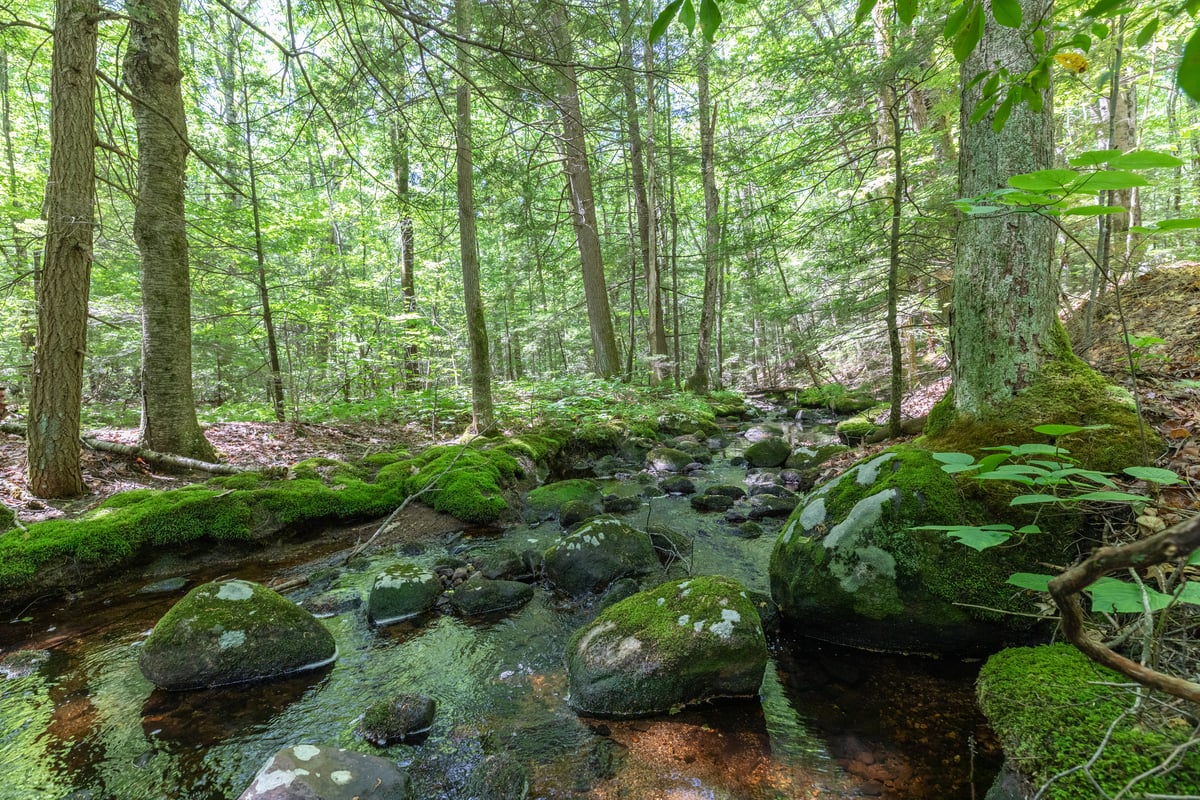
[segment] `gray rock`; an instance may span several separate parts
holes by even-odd
[[[501,547],[473,556],[473,562],[477,573],[488,579],[513,579],[531,574],[519,554],[507,547]]]
[[[563,506],[570,502],[580,503],[594,509],[593,513],[599,513],[601,500],[601,490],[595,482],[583,479],[572,479],[546,484],[531,490],[525,498],[523,515],[527,522],[534,522],[561,517]]]
[[[628,513],[636,510],[642,506],[641,498],[634,496],[623,496],[611,494],[605,496],[603,500],[603,509],[605,513]]]
[[[330,664],[337,654],[333,637],[314,616],[262,585],[240,580],[199,585],[173,606],[155,626],[139,651],[138,664],[144,676],[161,689],[178,690],[211,687],[282,676]]]
[[[746,449],[744,454],[748,463],[755,467],[780,467],[784,465],[791,453],[791,449],[787,441],[780,438],[769,438],[755,443]]]
[[[147,594],[172,593],[180,590],[188,583],[188,579],[183,577],[169,578],[145,585],[138,590],[137,594]]]
[[[240,795],[238,800],[356,800],[368,798],[375,800],[409,800],[414,796],[409,776],[388,760],[330,746],[298,745],[278,751],[259,772],[250,786]]]
[[[686,469],[694,460],[689,454],[678,449],[667,447],[657,447],[648,453],[646,459],[647,467],[656,472],[680,472]]]
[[[443,589],[441,582],[434,573],[414,564],[403,562],[389,566],[376,576],[368,600],[368,617],[373,624],[386,625],[412,618],[432,610]]]
[[[545,553],[544,568],[546,575],[558,589],[573,596],[603,589],[620,577],[646,575],[659,569],[659,563],[648,535],[611,517],[597,517],[586,522],[576,530],[559,538]]]
[[[428,696],[416,694],[402,694],[392,698],[376,703],[367,710],[356,729],[356,735],[375,745],[382,747],[398,742],[415,739],[429,732],[436,714],[436,701]]]
[[[602,505],[573,500],[563,504],[559,511],[559,522],[564,529],[572,527],[601,513]]]
[[[789,516],[798,504],[798,498],[794,496],[778,496],[771,494],[762,494],[751,498],[751,504],[748,516],[753,520],[772,518],[784,518]]]
[[[708,495],[720,495],[729,497],[735,500],[745,498],[747,495],[746,491],[740,487],[732,485],[715,485],[706,489],[704,493]]]
[[[696,493],[696,488],[694,482],[689,478],[679,475],[672,475],[660,481],[659,486],[663,491],[670,494],[685,495],[690,495]]]
[[[450,604],[459,613],[466,616],[475,616],[508,610],[520,607],[527,603],[533,596],[533,587],[528,584],[510,580],[491,580],[475,575],[447,594]]]

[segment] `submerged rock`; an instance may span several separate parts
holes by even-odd
[[[467,784],[464,800],[524,800],[528,794],[529,785],[528,774],[524,766],[514,757],[506,752],[487,756],[473,772]]]
[[[598,517],[587,521],[576,530],[559,538],[545,553],[544,568],[546,575],[558,589],[573,596],[603,589],[618,578],[645,575],[657,570],[659,563],[648,535],[611,517]]]
[[[362,597],[357,589],[342,588],[321,593],[303,601],[303,607],[318,618],[330,617],[358,609],[362,604]]]
[[[526,497],[523,515],[527,522],[536,522],[560,517],[563,507],[569,503],[577,503],[593,509],[592,514],[600,513],[602,492],[594,481],[583,479],[571,479],[546,484],[530,491]]]
[[[50,659],[50,652],[46,650],[18,650],[6,654],[0,657],[0,676],[9,679],[22,678],[34,673]]]
[[[728,578],[707,576],[663,584],[655,589],[639,593],[604,610],[594,622],[578,631],[569,643],[566,656],[570,705],[584,714],[625,717],[664,713],[713,698],[757,696],[764,673],[767,653],[761,620],[742,585]]]
[[[443,590],[441,582],[434,573],[411,563],[398,563],[385,568],[375,579],[368,602],[368,617],[374,625],[387,625],[417,616],[432,609]]]
[[[251,785],[239,796],[238,800],[380,800],[410,800],[414,795],[408,774],[386,759],[328,746],[298,745],[278,751],[259,772]]]
[[[457,612],[466,616],[474,616],[503,611],[521,607],[533,597],[533,587],[525,583],[507,580],[491,580],[477,574],[448,593],[450,604]]]
[[[266,587],[246,581],[234,580],[197,586],[170,609],[156,625],[139,652],[138,663],[143,675],[161,689],[176,690],[211,687],[277,677],[330,664],[337,656],[333,637],[314,616]]]
[[[392,698],[376,703],[367,710],[355,731],[357,735],[369,742],[381,747],[423,736],[431,729],[437,706],[434,699],[424,695],[402,694]]]
[[[790,493],[787,495],[761,494],[753,497],[750,502],[749,519],[754,520],[788,517],[797,506],[798,498]]]
[[[670,472],[675,473],[684,471],[694,460],[692,456],[678,449],[669,447],[657,447],[647,454],[646,461],[648,468],[656,472]]]

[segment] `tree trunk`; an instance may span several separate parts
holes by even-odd
[[[37,299],[38,318],[28,422],[28,479],[31,492],[40,497],[69,497],[86,493],[80,466],[80,419],[94,225],[95,179],[94,87],[99,9],[97,0],[59,0],[56,4],[51,79],[51,155],[46,197],[47,223],[45,264]]]
[[[1035,381],[1044,362],[1057,353],[1055,340],[1057,285],[1052,263],[1054,229],[1050,222],[1035,214],[1012,214],[998,217],[966,219],[958,227],[953,284],[951,333],[954,404],[959,412],[980,417]],[[998,134],[991,129],[995,108],[974,125],[968,120],[981,94],[981,82],[962,96],[961,115],[962,140],[959,162],[960,196],[971,197],[1004,187],[1009,176],[1054,167],[1054,137],[1051,90],[1042,91],[1042,111],[1034,112],[1024,102],[1015,106],[1007,123]],[[1000,63],[1016,76],[1026,74],[1036,65],[1027,44],[1032,34],[1030,21],[1050,22],[1052,0],[1021,0],[1026,23],[1020,31],[997,25],[989,17],[982,41],[960,70],[963,87],[977,74]]]
[[[456,158],[458,214],[460,234],[460,249],[470,360],[472,405],[472,430],[477,433],[490,428],[493,423],[493,406],[491,392],[491,368],[487,333],[481,294],[473,192],[473,154],[472,150],[470,64],[466,45],[460,41],[456,47],[458,76],[456,92]],[[461,40],[471,37],[473,0],[455,0],[457,32]]]
[[[901,407],[903,391],[903,353],[900,340],[898,318],[899,280],[901,261],[901,229],[904,192],[904,178],[902,154],[903,123],[901,116],[901,106],[897,93],[893,91],[891,104],[888,110],[891,124],[890,136],[893,156],[892,197],[892,210],[889,234],[889,261],[887,291],[887,325],[890,357],[890,403],[888,423],[888,435],[894,438],[901,434]]]
[[[708,62],[712,47],[705,43],[698,58],[697,69],[699,100],[702,181],[705,204],[705,220],[704,285],[695,370],[686,383],[687,389],[699,393],[707,392],[709,387],[710,355],[716,307],[716,297],[719,286],[719,257],[718,248],[720,240],[719,198],[715,177],[715,137],[716,115],[710,100]]]
[[[401,286],[406,333],[409,339],[404,348],[404,385],[406,390],[415,391],[418,387],[419,376],[418,347],[415,338],[417,334],[415,280],[415,238],[411,207],[409,142],[405,119],[393,120],[391,128],[391,141],[393,156],[393,170],[400,216]]]
[[[140,447],[204,461],[215,460],[215,452],[200,429],[196,416],[192,382],[191,308],[188,248],[184,215],[184,184],[188,146],[180,80],[178,31],[180,0],[127,0],[126,9],[131,19],[129,40],[124,61],[124,77],[134,98],[132,105],[138,140],[138,182],[133,231],[141,258],[142,336]]]
[[[645,177],[648,233],[645,256],[647,304],[647,323],[653,384],[661,383],[668,376],[670,355],[667,342],[662,295],[659,242],[659,237],[655,152],[655,126],[656,90],[653,46],[647,38],[644,47],[644,68],[646,73],[647,97],[646,120],[647,135],[645,143],[646,173]]]
[[[562,113],[564,162],[568,186],[568,202],[581,260],[583,281],[596,373],[603,377],[612,377],[620,373],[620,360],[612,322],[599,237],[595,203],[584,126],[581,112],[577,79],[573,60],[574,56],[565,7],[556,3],[553,7],[550,21],[556,58],[560,61],[561,93],[559,104]]]

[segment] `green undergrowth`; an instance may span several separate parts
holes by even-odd
[[[1042,796],[1050,800],[1080,800],[1116,796],[1131,780],[1164,762],[1188,737],[1194,727],[1185,720],[1165,718],[1152,703],[1138,714],[1121,715],[1134,705],[1135,695],[1121,686],[1127,679],[1094,663],[1069,644],[1057,644],[1033,648],[1014,648],[997,653],[982,667],[977,688],[980,704],[1002,744],[1008,760],[1035,789],[1060,773],[1090,762],[1087,771],[1077,770],[1054,781]],[[1182,754],[1172,774],[1138,781],[1131,796],[1190,796],[1200,784],[1200,750],[1194,745]],[[1092,780],[1105,792],[1097,792]]]
[[[838,414],[853,414],[865,411],[878,403],[869,392],[863,389],[849,389],[840,383],[829,383],[818,386],[810,386],[798,392],[795,397],[796,405],[807,408],[827,408]]]

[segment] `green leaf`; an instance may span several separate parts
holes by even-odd
[[[915,16],[917,9],[917,4],[916,0],[895,0],[895,7],[897,15],[901,23],[906,26],[910,25]]]
[[[878,0],[859,0],[854,19],[855,25],[860,25],[869,17],[874,8],[877,4]]]
[[[1016,455],[1055,455],[1070,452],[1064,448],[1042,443],[1027,443],[1019,446],[1012,452]]]
[[[1043,592],[1048,592],[1048,584],[1053,576],[1043,574],[1029,573],[1015,573],[1008,578],[1007,583],[1013,585],[1023,588]]]
[[[1181,91],[1194,101],[1200,102],[1200,26],[1198,26],[1189,37],[1185,45],[1182,56],[1176,71],[1176,82]]]
[[[984,472],[995,470],[997,466],[1001,465],[1010,458],[1010,454],[1006,452],[996,453],[986,456],[980,460],[979,466]]]
[[[1008,92],[996,111],[992,119],[992,130],[997,133],[1002,131],[1009,118],[1012,110],[1020,95],[1019,87],[1012,87]]]
[[[673,0],[656,18],[650,30],[649,37],[651,43],[657,42],[663,35],[675,17],[683,0]]]
[[[1110,32],[1110,28],[1108,26],[1101,23],[1094,23],[1091,27],[1092,34],[1096,39],[1105,40],[1108,36]]]
[[[960,63],[964,62],[982,38],[984,26],[982,3],[974,2],[965,24],[955,37],[952,48],[956,60]]]
[[[954,474],[974,470],[979,468],[979,464],[946,464],[941,467],[941,469],[948,474]]]
[[[1019,0],[992,0],[991,8],[993,18],[999,25],[1015,29],[1020,28],[1022,21],[1022,11]]]
[[[1100,0],[1083,12],[1083,17],[1099,18],[1111,16],[1113,12],[1123,4],[1127,0]]]
[[[1159,27],[1160,19],[1156,16],[1141,29],[1136,38],[1136,44],[1138,48],[1143,47],[1152,40]]]
[[[1092,44],[1092,39],[1087,33],[1078,33],[1069,41],[1055,48],[1059,50],[1066,48],[1074,48],[1082,50],[1084,53],[1088,53]]]
[[[1188,581],[1178,596],[1179,601],[1187,603],[1200,605],[1200,582],[1194,581]]]
[[[1192,218],[1186,218],[1162,220],[1156,223],[1156,229],[1161,231],[1196,228],[1200,228],[1200,217],[1194,217]]]
[[[1145,496],[1124,492],[1103,490],[1085,493],[1075,496],[1072,500],[1119,503],[1144,503],[1148,500]]]
[[[1017,483],[1028,486],[1034,486],[1034,479],[1020,474],[1007,472],[997,472],[993,471],[977,475],[975,479],[982,480],[1002,480]]]
[[[1069,190],[1073,192],[1095,192],[1107,190],[1118,190],[1150,185],[1146,178],[1133,173],[1111,170],[1102,170],[1083,175]]]
[[[1171,470],[1153,467],[1127,467],[1122,471],[1126,474],[1138,479],[1156,483],[1161,485],[1182,484],[1182,480],[1176,473]]]
[[[1171,596],[1147,587],[1142,587],[1113,578],[1103,577],[1084,590],[1092,597],[1092,607],[1094,611],[1125,613],[1135,613],[1143,611],[1148,603],[1151,610],[1157,611],[1167,607],[1171,601]],[[1142,598],[1145,591],[1145,600]]]
[[[1045,424],[1034,427],[1033,431],[1044,435],[1058,437],[1080,432],[1086,430],[1083,426],[1064,424]]]
[[[1076,482],[1065,480],[1069,478],[1081,478],[1100,485],[1115,488],[1116,484],[1109,478],[1107,473],[1085,469],[1072,467],[1053,471],[1046,476],[1046,484],[1070,483],[1074,485]]]
[[[977,104],[969,119],[968,124],[973,125],[979,122],[996,103],[999,99],[999,94],[993,94],[989,95],[985,94]]]
[[[1068,160],[1072,166],[1097,166],[1108,163],[1111,159],[1121,155],[1121,151],[1117,149],[1107,149],[1105,150],[1097,150],[1085,151]]]
[[[1137,169],[1170,168],[1178,167],[1183,165],[1183,160],[1169,154],[1148,150],[1136,150],[1114,158],[1109,162],[1109,166],[1118,169]]]
[[[1008,179],[1008,185],[1019,190],[1036,192],[1053,191],[1064,191],[1070,184],[1079,179],[1080,175],[1075,170],[1061,169],[1051,169],[1015,175]]]
[[[1200,548],[1199,548],[1191,553],[1187,563],[1189,565],[1200,565]]]
[[[1068,209],[1063,212],[1063,216],[1097,216],[1127,212],[1127,208],[1120,206],[1092,205],[1086,205]]]
[[[683,0],[679,15],[680,20],[688,30],[690,34],[694,32],[696,17],[695,9],[692,0]]]
[[[1060,498],[1054,495],[1038,494],[1025,494],[1013,498],[1010,502],[1010,506],[1016,506],[1059,502]]]
[[[712,43],[722,20],[721,12],[715,0],[701,0],[699,11],[699,17],[702,33],[708,42]]]
[[[948,15],[942,32],[943,38],[948,40],[953,38],[960,33],[968,18],[968,14],[972,7],[971,2],[964,2]],[[859,21],[856,14],[856,22]]]
[[[958,452],[933,452],[932,457],[937,461],[944,464],[974,464],[974,458],[969,454]]]

